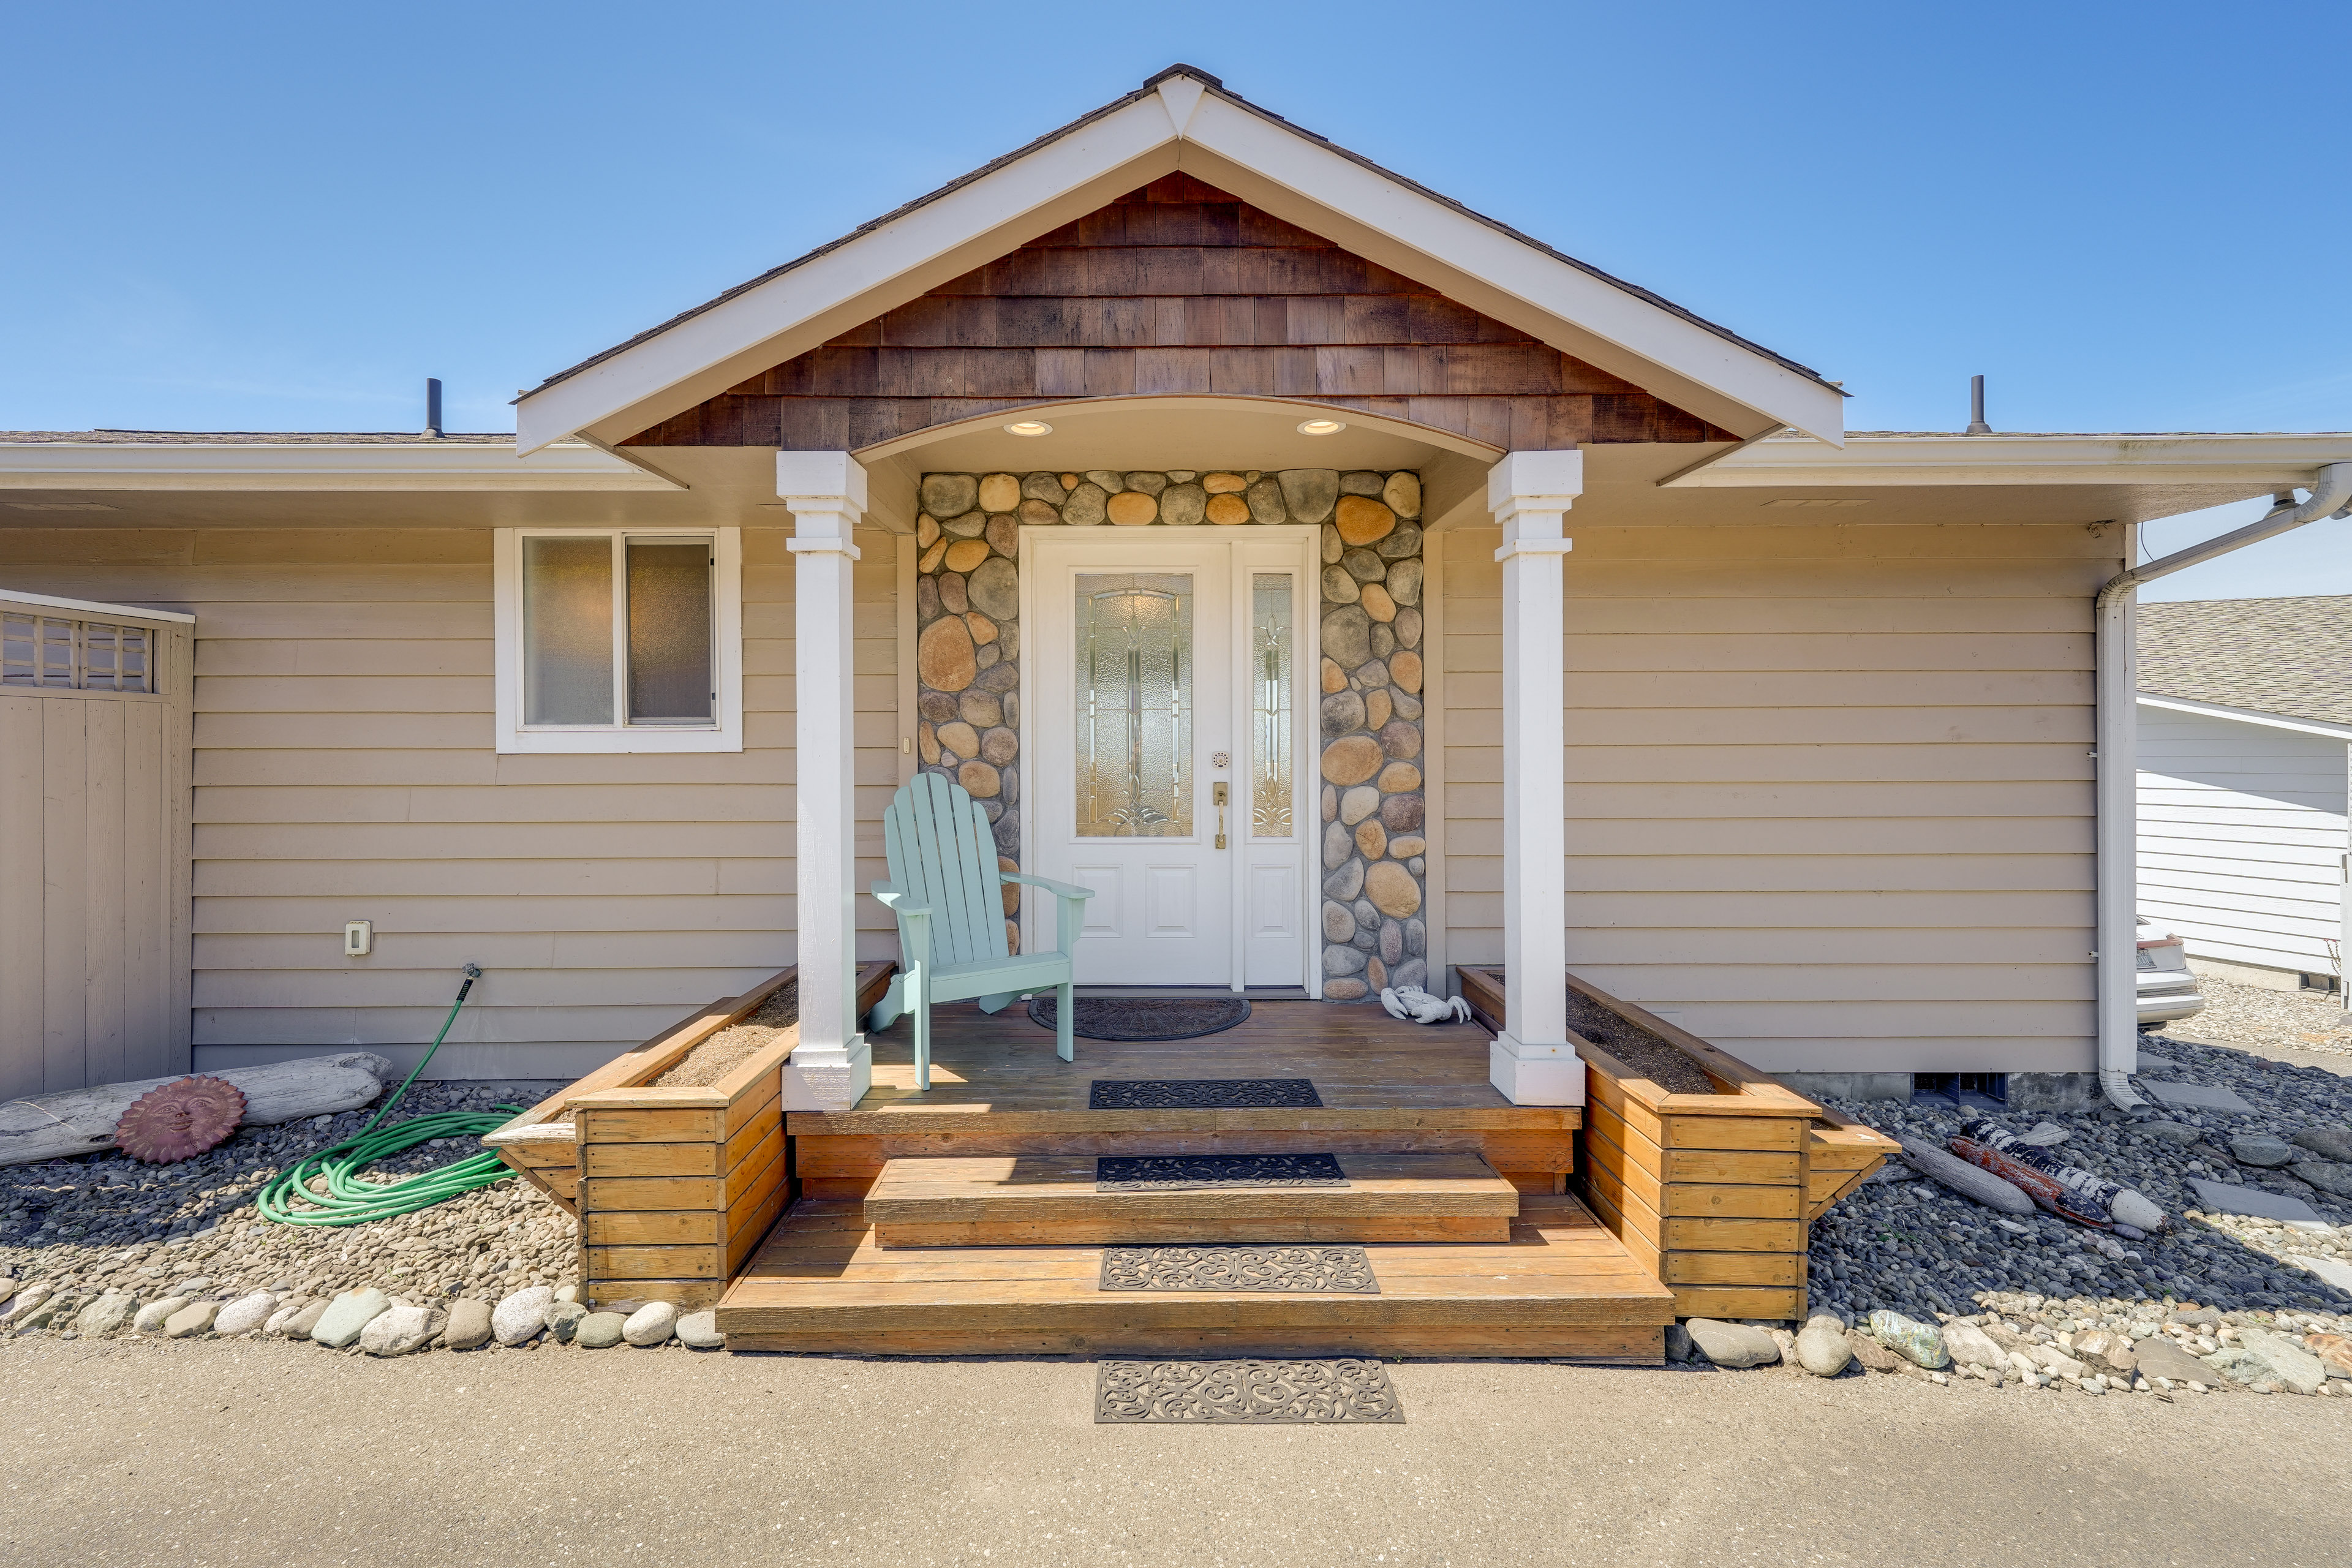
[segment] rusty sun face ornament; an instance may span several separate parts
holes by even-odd
[[[210,1150],[236,1131],[246,1107],[246,1096],[234,1085],[218,1078],[198,1075],[184,1078],[149,1092],[131,1105],[117,1122],[116,1142],[122,1152],[146,1163],[165,1163],[180,1162]]]

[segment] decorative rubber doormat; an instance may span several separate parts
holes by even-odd
[[[1383,1365],[1377,1361],[1342,1358],[1327,1360],[1108,1361],[1097,1363],[1097,1424],[1404,1424],[1402,1404]]]
[[[1367,1251],[1360,1246],[1152,1246],[1104,1247],[1098,1289],[1105,1291],[1222,1291],[1381,1293]]]
[[[1321,1108],[1323,1103],[1310,1079],[1166,1080],[1096,1080],[1090,1084],[1090,1110],[1228,1109],[1273,1109]]]
[[[1097,1156],[1097,1189],[1104,1193],[1283,1187],[1345,1188],[1350,1184],[1334,1154],[1328,1153]]]

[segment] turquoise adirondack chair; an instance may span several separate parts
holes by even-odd
[[[1072,953],[1091,890],[998,868],[996,847],[984,811],[962,787],[936,773],[922,773],[898,791],[884,819],[890,880],[871,883],[870,891],[896,918],[901,948],[901,970],[869,1018],[869,1027],[879,1032],[906,1013],[913,1013],[918,1089],[929,1088],[930,1007],[933,1003],[977,997],[983,1012],[995,1013],[1015,998],[1051,988],[1057,993],[1056,1052],[1062,1060],[1074,1060]],[[1036,887],[1056,896],[1058,951],[1010,956],[1000,889],[1005,881]]]

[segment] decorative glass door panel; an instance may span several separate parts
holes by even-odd
[[[1298,602],[1300,584],[1318,582],[1320,535],[1312,528],[1077,530],[1024,527],[1022,552],[1025,644],[1021,709],[1034,729],[1022,742],[1031,784],[1022,806],[1027,869],[1094,890],[1073,960],[1081,984],[1296,985],[1307,982],[1310,931],[1307,823],[1299,821],[1298,758],[1310,754],[1296,690],[1296,669],[1312,660],[1311,626]],[[1024,899],[1025,940],[1051,945],[1053,911]]]
[[[1294,837],[1294,772],[1296,749],[1292,695],[1294,666],[1294,578],[1291,574],[1260,574],[1253,575],[1251,594],[1251,643],[1252,700],[1250,771],[1251,837],[1255,839],[1286,839]]]
[[[1191,575],[1080,573],[1074,597],[1076,826],[1081,837],[1188,837],[1193,832],[1193,592]]]

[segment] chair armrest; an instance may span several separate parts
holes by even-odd
[[[1038,887],[1055,894],[1057,898],[1084,900],[1096,896],[1094,890],[1055,881],[1034,875],[1007,872],[999,872],[1000,881],[1013,882]]]
[[[890,882],[878,880],[869,884],[869,894],[899,917],[928,917],[933,912],[929,906],[915,905],[905,902],[910,896],[906,890]]]

